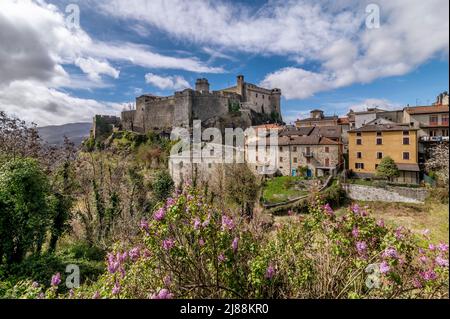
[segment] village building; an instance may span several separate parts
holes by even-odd
[[[385,119],[380,119],[369,123],[362,127],[349,131],[349,165],[351,170],[357,177],[364,178],[372,178],[376,173],[377,169],[383,158],[390,156],[395,162],[400,172],[400,176],[394,182],[409,184],[417,184],[420,180],[418,160],[418,129],[408,124],[399,124],[391,122]]]

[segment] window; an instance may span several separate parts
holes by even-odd
[[[442,120],[441,118],[442,124],[443,125],[444,125],[448,126],[449,124],[449,116],[448,114],[444,114],[443,116],[442,114]]]
[[[361,138],[362,134],[361,132],[357,132],[356,134],[359,138],[360,136]]]
[[[431,115],[429,119],[430,123],[430,125],[438,125],[438,116],[436,115]]]
[[[329,153],[330,152],[330,148],[329,147],[325,147],[325,153]]]
[[[280,163],[282,163],[283,162],[283,158],[281,156],[279,159]]]
[[[279,151],[282,152],[283,151],[283,147],[279,147]]]
[[[293,160],[294,163],[298,163],[298,158],[294,157]]]
[[[212,164],[210,162],[208,165],[209,170],[210,169],[212,168]]]
[[[256,93],[256,98],[258,98],[258,93]]]
[[[362,158],[362,152],[357,152],[357,158],[360,159]]]
[[[355,163],[355,169],[364,169],[364,163]]]
[[[383,153],[381,152],[377,152],[377,159],[381,160],[382,158],[383,160]]]
[[[265,99],[265,95],[262,95],[262,98]]]
[[[214,156],[214,149],[211,149],[210,152],[210,156]]]
[[[376,143],[378,145],[382,145],[383,143],[383,139],[381,138],[377,138]]]
[[[405,136],[409,136],[410,134],[410,132],[408,131],[403,131],[403,135]]]
[[[307,164],[310,164],[311,163],[311,159],[309,156],[307,159]]]
[[[297,152],[297,147],[295,145],[293,148],[293,152]]]
[[[403,155],[403,160],[409,160],[410,158],[410,153],[408,152],[404,152]]]
[[[330,166],[330,160],[331,159],[327,158],[325,160],[325,166],[328,167]]]
[[[408,137],[404,137],[403,140],[403,145],[409,145],[410,143],[410,138]]]
[[[378,137],[382,136],[382,132],[377,132],[377,136],[380,136]]]
[[[379,166],[379,164],[375,164],[375,170],[377,170]]]
[[[443,130],[442,131],[442,135],[448,137],[449,135],[449,130],[447,129]]]
[[[362,145],[362,139],[357,139],[356,142],[357,145]]]

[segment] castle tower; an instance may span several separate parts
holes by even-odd
[[[238,75],[237,78],[237,94],[242,95],[240,96],[244,97],[244,76],[242,75]]]
[[[196,91],[204,93],[209,93],[210,89],[210,86],[208,80],[205,78],[200,78],[202,79],[197,79],[196,84]]]

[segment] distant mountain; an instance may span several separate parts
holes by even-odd
[[[81,145],[82,141],[89,136],[92,123],[72,123],[56,126],[52,126],[38,127],[38,129],[40,136],[43,140],[51,145],[62,145],[64,141],[64,136],[66,136],[77,146]]]

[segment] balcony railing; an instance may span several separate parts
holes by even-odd
[[[314,153],[312,152],[303,152],[303,156],[306,158],[310,158],[314,157]]]
[[[447,136],[424,136],[420,138],[421,143],[422,142],[436,142],[449,141],[449,137]]]

